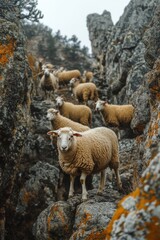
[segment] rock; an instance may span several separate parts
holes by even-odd
[[[159,186],[160,176],[160,154],[157,154],[148,167],[144,172],[142,176],[140,186],[133,192],[124,198],[119,204],[119,206],[113,216],[112,219],[107,227],[106,232],[106,240],[113,239],[149,239],[158,240],[160,233],[160,200],[159,198],[160,194]]]

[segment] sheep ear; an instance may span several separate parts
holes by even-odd
[[[58,131],[57,130],[53,131],[54,130],[47,132],[47,135],[56,136],[58,135]]]
[[[74,132],[73,135],[77,137],[83,137],[81,136],[83,135],[78,132]]]
[[[55,113],[58,114],[59,112],[59,110],[55,110]]]

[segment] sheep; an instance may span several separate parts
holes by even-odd
[[[57,143],[59,162],[60,166],[64,172],[70,175],[70,186],[69,193],[68,197],[72,197],[74,193],[74,181],[76,176],[80,175],[80,180],[82,187],[82,201],[87,200],[87,193],[85,181],[87,176],[88,175],[101,172],[100,182],[97,194],[101,194],[105,186],[106,172],[106,168],[109,167],[115,171],[118,189],[122,189],[122,185],[121,180],[119,174],[119,157],[118,140],[115,133],[112,130],[105,127],[98,127],[81,133],[76,131],[69,127],[65,127],[57,130],[50,131],[46,134],[53,136],[57,136]]]
[[[61,115],[57,109],[51,108],[47,110],[47,119],[51,121],[52,129],[56,130],[60,128],[67,127],[72,127],[73,129],[73,130],[81,132],[84,131],[91,129],[89,127],[73,121],[72,120]]]
[[[86,104],[87,106],[88,100],[97,101],[98,99],[98,91],[96,85],[93,83],[80,83],[78,79],[74,78],[73,77],[70,81],[70,85],[74,96],[79,102],[84,102],[85,106]]]
[[[120,128],[124,126],[128,126],[130,123],[133,117],[134,112],[134,108],[131,104],[125,105],[117,105],[109,104],[105,101],[99,99],[96,103],[96,111],[100,111],[102,114],[104,118],[106,123],[111,126],[120,127]]]
[[[53,73],[54,67],[54,65],[50,63],[46,63],[42,65],[42,71],[43,71],[47,68],[49,71]]]
[[[82,82],[92,82],[93,78],[93,72],[90,71],[86,71],[86,69],[83,73],[82,78],[83,78]]]
[[[131,121],[133,117],[134,112],[134,108],[131,104],[125,105],[115,105],[109,104],[105,101],[99,99],[96,103],[96,105],[95,110],[101,113],[103,117],[105,124],[109,127],[116,127],[115,131],[117,132],[118,129],[121,129],[125,127],[129,127]],[[118,135],[118,139],[120,139],[120,135]]]
[[[48,97],[52,98],[51,97],[50,93],[53,92],[55,93],[57,90],[59,86],[58,85],[58,81],[56,77],[50,72],[48,68],[44,69],[44,74],[41,79],[40,82],[40,87],[45,93],[46,98],[48,99]]]
[[[91,127],[92,117],[92,113],[91,109],[87,106],[83,105],[76,105],[72,103],[64,101],[63,97],[59,96],[55,99],[55,104],[58,109],[59,109],[61,115],[62,115],[72,120]]]
[[[71,70],[67,71],[58,72],[60,71],[58,71],[54,73],[56,77],[57,77],[59,81],[59,85],[64,85],[68,84],[71,79],[75,77],[76,78],[80,79],[81,78],[81,74],[79,70]]]

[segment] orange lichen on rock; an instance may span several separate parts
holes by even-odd
[[[139,190],[138,187],[135,191],[130,194],[126,196],[119,202],[118,207],[111,220],[108,225],[106,229],[106,239],[110,239],[110,234],[111,234],[114,222],[120,218],[123,213],[124,217],[125,215],[126,217],[129,212],[128,210],[123,207],[122,203],[130,196],[136,198],[139,193]]]
[[[60,223],[61,227],[63,226],[63,228],[65,231],[67,235],[69,231],[69,228],[67,220],[64,212],[63,211],[63,210],[60,205],[56,205],[56,204],[52,206],[50,210],[50,212],[47,218],[47,228],[49,233],[51,230],[51,221],[55,221],[56,218],[56,221]]]
[[[13,56],[14,51],[15,47],[15,40],[12,39],[8,37],[7,40],[8,43],[4,44],[0,43],[0,65],[4,66],[5,64],[9,62],[9,58]]]
[[[91,234],[90,234],[84,239],[87,240],[104,240],[106,235],[106,229],[98,232],[93,232],[92,230]]]
[[[24,190],[23,197],[22,195],[22,200],[23,204],[28,205],[29,201],[30,202],[33,197],[33,193],[28,191]]]
[[[128,239],[129,235],[136,239],[142,238],[148,240],[155,240],[159,239],[160,233],[160,197],[159,199],[160,194],[159,190],[160,172],[160,154],[156,154],[158,155],[151,161],[149,166],[142,175],[140,187],[120,201],[118,208],[115,213],[106,229],[106,240],[112,239],[118,239],[124,236],[124,239]]]
[[[76,239],[80,236],[83,236],[85,232],[87,224],[92,218],[92,215],[86,211],[84,211],[84,214],[80,222],[77,226],[79,230],[78,232],[74,232],[73,237],[72,235],[73,239],[77,240]],[[93,238],[87,238],[88,240]]]
[[[84,227],[87,223],[92,217],[93,216],[89,213],[85,212],[85,214],[80,223],[79,226],[82,225],[84,225]]]

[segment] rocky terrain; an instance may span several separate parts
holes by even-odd
[[[125,104],[132,103],[136,110],[131,125],[131,130],[126,129],[121,132],[121,139],[119,143],[120,160],[121,164],[120,171],[123,187],[122,193],[117,191],[115,180],[111,178],[111,171],[107,171],[106,189],[101,196],[96,195],[98,176],[94,176],[92,180],[88,179],[87,184],[89,191],[89,199],[85,202],[81,202],[80,184],[78,177],[76,183],[76,193],[73,198],[67,199],[69,184],[69,177],[62,172],[57,161],[57,152],[56,145],[52,146],[49,138],[46,133],[50,128],[50,123],[46,118],[47,109],[54,106],[54,102],[44,100],[44,98],[33,91],[33,73],[30,68],[27,59],[26,43],[18,17],[12,14],[10,8],[4,10],[0,16],[0,33],[0,100],[1,104],[0,115],[0,198],[0,239],[24,240],[41,239],[67,240],[140,239],[158,240],[160,233],[159,219],[160,213],[160,194],[159,190],[160,164],[160,80],[160,0],[155,0],[131,0],[117,24],[113,25],[110,13],[106,10],[101,14],[90,14],[87,18],[87,24],[94,57],[94,81],[99,88],[100,98],[109,100],[112,104]],[[104,125],[99,116],[93,109],[93,127]],[[67,100],[73,100],[68,88],[58,90],[58,94],[64,94]]]

